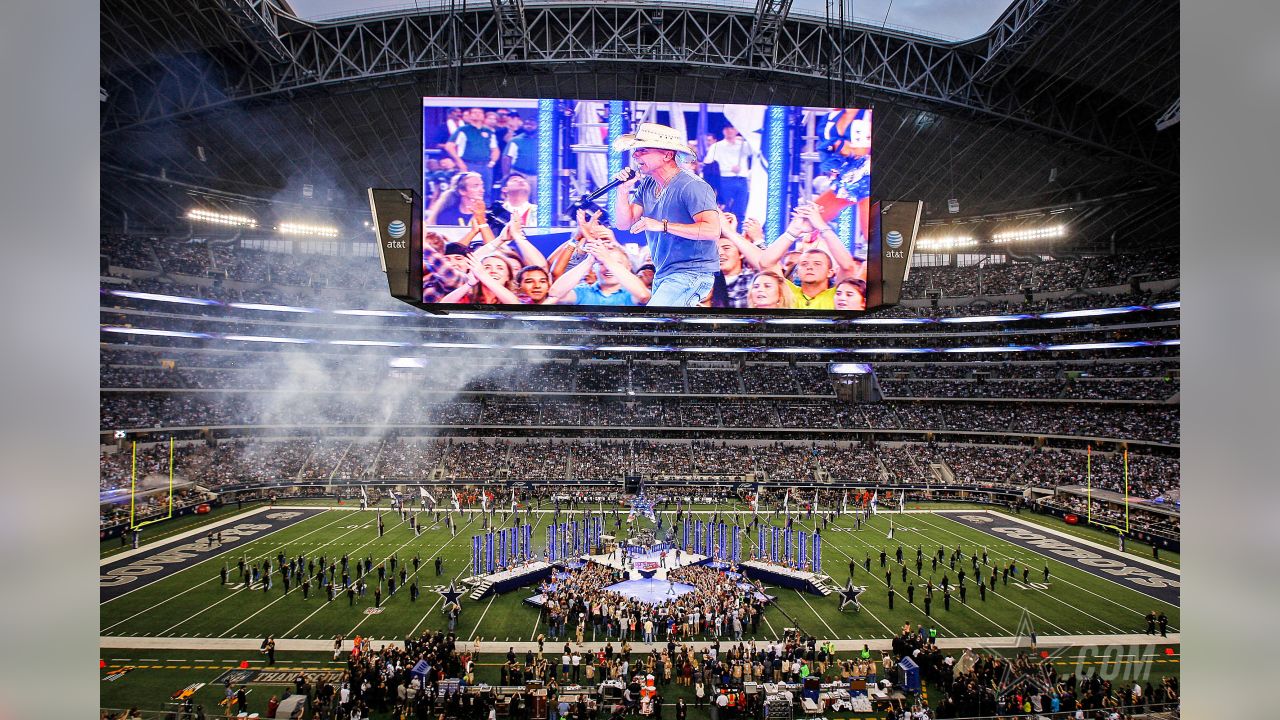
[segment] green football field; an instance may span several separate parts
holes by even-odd
[[[395,513],[384,509],[385,535],[378,537],[375,510],[330,509],[233,548],[226,555],[191,564],[174,574],[101,605],[101,635],[130,637],[319,639],[358,635],[391,640],[446,626],[437,587],[461,580],[469,572],[471,536],[482,531],[478,512],[460,520],[456,538],[441,526],[416,536]],[[867,587],[861,612],[839,611],[839,595],[817,596],[790,589],[766,588],[779,599],[766,612],[755,639],[777,639],[788,626],[822,638],[849,640],[893,637],[905,623],[924,622],[923,589],[917,589],[914,606],[906,602],[905,584],[893,554],[902,544],[909,583],[939,582],[945,571],[954,585],[956,573],[943,563],[933,572],[928,558],[942,546],[948,554],[959,544],[967,556],[960,566],[971,572],[968,554],[985,548],[993,564],[1003,565],[1011,559],[1032,569],[1030,584],[1012,580],[979,600],[975,585],[970,584],[967,604],[954,597],[950,612],[943,609],[941,593],[935,593],[930,622],[942,637],[1016,636],[1025,609],[1038,635],[1115,635],[1145,632],[1144,616],[1153,609],[1168,614],[1170,633],[1180,625],[1179,609],[1112,580],[972,528],[936,513],[874,516],[857,531],[851,516],[842,516],[823,532],[823,568],[838,585],[847,580],[850,558],[858,563],[853,582]],[[305,601],[296,585],[286,595],[278,577],[271,592],[220,583],[219,570],[227,564],[232,584],[239,578],[235,560],[273,558],[282,551],[288,556],[373,558],[375,566],[394,555],[408,564],[416,553],[421,559],[420,571],[411,574],[423,592],[417,602],[411,602],[407,590],[384,599],[382,612],[369,615],[373,592],[350,607],[344,594],[330,604],[315,587]],[[546,631],[538,612],[523,601],[532,592],[527,589],[474,601],[464,597],[458,631],[460,639],[505,642],[533,640]],[[877,557],[884,549],[897,593],[894,610],[888,610],[885,575]],[[550,513],[532,513],[535,545],[543,543]],[[915,548],[920,545],[926,555],[922,576],[915,573]],[[444,575],[435,576],[433,560],[443,558]],[[817,523],[796,518],[796,526],[812,530]],[[897,528],[893,541],[886,539],[891,517]],[[1049,565],[1051,581],[1042,583],[1042,567]],[[863,571],[863,561],[870,555],[872,572]],[[605,640],[588,632],[585,640]]]

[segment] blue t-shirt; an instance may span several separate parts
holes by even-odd
[[[690,224],[695,222],[694,215],[709,210],[718,210],[714,191],[708,183],[686,170],[680,170],[661,195],[657,197],[658,183],[651,177],[644,178],[633,191],[632,200],[643,207],[643,216],[676,224]],[[716,242],[687,239],[659,231],[645,231],[646,238],[655,267],[655,276],[662,276],[675,271],[685,270],[711,274],[719,270],[718,248]]]
[[[507,156],[513,156],[512,169],[527,175],[537,175],[538,140],[537,133],[531,135],[519,134],[508,145],[506,152]]]
[[[634,306],[638,305],[629,291],[621,287],[612,293],[606,294],[601,291],[598,282],[594,284],[580,284],[575,287],[576,304],[581,305],[614,306]]]
[[[497,141],[494,132],[486,127],[477,128],[469,124],[464,124],[455,131],[449,140],[459,146],[459,155],[463,161],[469,164],[476,163],[488,163],[492,150],[497,148]]]

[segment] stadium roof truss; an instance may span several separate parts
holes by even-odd
[[[755,9],[686,4],[491,1],[489,7],[460,2],[324,23],[298,21],[276,0],[196,0],[178,5],[147,0],[116,0],[102,5],[102,135],[199,114],[232,103],[291,96],[317,87],[430,76],[443,83],[440,95],[457,88],[458,74],[469,69],[545,74],[559,66],[648,64],[689,71],[711,87],[725,71],[769,80],[845,78],[860,100],[882,99],[1037,134],[1132,164],[1165,179],[1177,177],[1177,138],[1154,130],[1154,123],[1177,97],[1177,4],[1141,0],[1118,4],[1057,0],[1015,0],[985,36],[963,43],[949,43],[891,30],[849,24],[838,35],[824,19],[791,15],[791,0],[757,0]],[[1136,43],[1153,53],[1127,63],[1120,54]],[[638,77],[636,97],[645,94],[646,78]]]

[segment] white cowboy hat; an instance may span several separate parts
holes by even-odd
[[[612,143],[612,150],[616,152],[623,152],[641,148],[653,148],[677,152],[688,153],[692,152],[688,141],[681,132],[662,124],[645,122],[638,125],[633,133],[623,134]]]

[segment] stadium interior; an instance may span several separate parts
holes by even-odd
[[[1180,547],[1180,265],[1178,252],[1178,4],[1016,0],[999,10],[988,30],[968,40],[855,17],[850,2],[444,1],[303,19],[286,0],[103,3],[101,12],[100,537],[105,592],[108,566],[187,542],[214,548],[213,533],[270,512],[302,512],[293,531],[397,541],[371,554],[446,559],[449,581],[501,573],[473,573],[471,540],[529,522],[534,546],[522,540],[504,568],[551,562],[543,525],[599,517],[615,544],[626,533],[712,562],[669,571],[696,593],[734,593],[716,584],[765,552],[763,527],[739,558],[718,543],[688,545],[693,520],[741,525],[748,546],[762,520],[823,534],[825,593],[783,590],[767,579],[740,601],[772,628],[723,627],[646,642],[643,609],[619,672],[614,636],[590,618],[595,572],[628,573],[596,560],[524,582],[584,616],[531,608],[512,595],[446,596],[410,613],[402,590],[353,601],[377,609],[305,634],[311,610],[285,620],[247,577],[240,549],[197,559],[219,587],[180,597],[197,578],[159,574],[134,594],[103,596],[103,717],[1177,717],[1177,555]],[[504,97],[874,108],[875,198],[924,202],[901,302],[851,316],[688,313],[623,314],[567,306],[532,313],[482,307],[430,314],[389,296],[367,188],[421,188],[423,97],[484,98],[501,109]],[[1051,557],[1057,597],[1015,603],[955,626],[953,645],[924,637],[928,616],[886,613],[905,603],[910,568],[930,596],[939,580],[912,563],[956,551],[978,585],[982,529],[958,526],[964,517],[995,518],[1175,579],[1173,597],[1128,598],[1141,590]],[[315,555],[325,575],[325,545],[257,538],[249,554]],[[1008,552],[1031,577],[1051,583],[1045,547]],[[1086,664],[1084,648],[1135,647],[1139,660]],[[1067,621],[1068,606],[1124,605],[1125,616]],[[1029,644],[1015,610],[1061,640]],[[846,619],[847,588],[868,585],[857,619]],[[836,363],[869,364],[870,383],[851,383]],[[1154,636],[1156,607],[1173,636]],[[357,524],[319,529],[335,513]],[[558,676],[562,645],[573,679]]]

